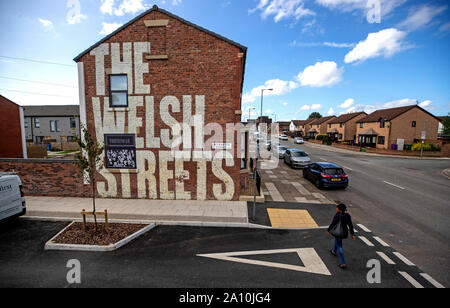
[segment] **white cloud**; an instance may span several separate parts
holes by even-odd
[[[327,115],[330,116],[335,115],[335,112],[333,108],[331,107],[328,112]]]
[[[406,33],[393,28],[388,28],[375,33],[370,33],[365,40],[358,43],[356,47],[345,56],[345,63],[362,62],[368,59],[383,56],[387,58],[409,47],[403,41],[406,35]]]
[[[72,15],[68,14],[66,19],[67,23],[72,25],[73,24],[77,24],[82,22],[82,20],[87,19],[87,16],[80,13],[81,14],[74,14]]]
[[[102,4],[100,7],[100,11],[104,14],[114,15],[118,16],[122,16],[129,13],[134,14],[147,8],[148,7],[144,4],[144,0],[123,0],[117,8],[115,8],[115,0],[102,0]],[[178,1],[174,1],[175,5],[182,2],[179,0]]]
[[[367,0],[315,0],[316,3],[333,10],[336,9],[345,12],[361,11],[365,16],[371,8],[366,4],[368,4]],[[406,2],[406,0],[379,0],[381,11],[381,16],[385,16],[392,12],[395,8],[400,6]]]
[[[339,83],[342,79],[342,75],[344,71],[344,68],[339,68],[335,62],[329,61],[325,61],[323,62],[317,62],[315,65],[309,66],[303,71],[297,77],[302,86],[319,87],[330,86]]]
[[[347,99],[346,101],[337,107],[345,109],[347,108],[350,108],[355,102],[355,100],[351,98]]]
[[[51,21],[39,18],[38,17],[39,22],[46,28],[49,29],[53,29],[53,23]]]
[[[288,102],[283,102],[282,105],[284,106],[288,106]]]
[[[114,4],[114,0],[101,0],[102,4],[100,7],[100,11],[104,14],[107,14],[112,15],[113,13]]]
[[[440,26],[439,31],[442,32],[450,32],[450,22],[448,22]]]
[[[261,16],[264,19],[271,15],[274,15],[274,20],[276,23],[283,19],[294,18],[298,20],[303,17],[308,16],[316,16],[315,12],[311,11],[310,9],[304,8],[303,0],[261,0],[256,8],[249,10],[249,13],[252,13],[258,10],[262,11]]]
[[[426,26],[438,15],[445,11],[447,8],[447,6],[433,6],[425,4],[420,7],[411,8],[407,19],[400,23],[397,27],[405,29],[409,31],[414,31]]]
[[[353,43],[345,43],[325,42],[322,43],[318,42],[310,42],[306,43],[298,42],[295,40],[289,44],[289,46],[294,47],[318,47],[322,46],[336,48],[353,48],[357,45]]]
[[[419,106],[425,109],[432,109],[432,105],[431,107],[432,101],[430,100],[427,100],[423,101],[423,102],[419,104]]]
[[[172,0],[172,5],[176,6],[177,5],[181,4],[182,2],[182,0]]]
[[[252,89],[250,92],[244,94],[242,99],[243,103],[252,103],[261,96],[261,89],[267,89],[271,88],[274,91],[265,91],[264,94],[266,96],[279,95],[283,95],[290,92],[295,89],[299,87],[299,85],[293,81],[284,81],[279,79],[267,80],[263,85],[262,85]]]
[[[323,108],[321,104],[314,104],[311,106],[311,110],[319,110]]]
[[[123,25],[119,23],[108,23],[102,22],[102,27],[103,25],[102,31],[101,29],[100,34],[104,35],[108,35],[113,32],[117,29]]]
[[[302,111],[307,111],[311,109],[311,106],[307,105],[303,105],[300,109]]]
[[[328,42],[324,42],[323,45],[328,47],[341,48],[353,48],[357,45],[356,44],[352,43],[342,43]]]

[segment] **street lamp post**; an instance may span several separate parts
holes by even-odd
[[[249,107],[249,116],[248,120],[251,120],[251,110],[255,110],[257,109],[253,107]]]
[[[253,221],[257,220],[256,219],[256,191],[257,187],[256,183],[257,169],[257,158],[255,159],[254,168],[254,174],[253,178],[254,182],[254,193],[253,212]],[[262,89],[261,92],[261,115],[260,120],[258,124],[257,130],[260,134],[260,126],[262,121],[263,113],[263,101],[264,91],[273,91],[273,89]],[[258,142],[257,156],[259,156],[260,150],[259,134],[258,134],[258,139],[257,144]]]

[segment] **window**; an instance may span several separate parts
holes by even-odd
[[[345,124],[341,123],[340,124],[340,128],[343,128],[343,125]]]
[[[127,75],[109,75],[110,91],[110,107],[128,107],[128,86]]]
[[[40,128],[40,119],[36,119],[38,118],[34,119],[34,127],[36,128]]]
[[[25,129],[28,128],[28,121],[26,120],[25,119],[24,124]]]
[[[76,141],[75,136],[67,136],[67,142],[75,142]]]
[[[329,128],[333,127],[332,126],[331,122],[329,125]]]
[[[412,127],[416,127],[417,123],[416,125],[416,121],[413,121],[412,123]]]
[[[378,139],[378,144],[380,145],[384,145],[385,143],[385,137],[383,136],[379,136]]]
[[[340,140],[343,139],[343,134],[339,134],[339,138]]]
[[[360,128],[364,128],[364,123],[360,123]]]
[[[76,119],[74,118],[70,118],[70,127],[71,129],[75,129],[76,127]]]
[[[248,159],[247,154],[247,144],[249,136],[249,132],[245,132],[241,134],[241,170],[247,168],[247,163]]]
[[[105,134],[105,156],[106,168],[115,169],[137,169],[136,158],[136,150],[135,135],[129,134],[118,135],[116,134]]]
[[[59,120],[54,120],[50,121],[50,131],[53,132],[58,132],[60,131],[59,124]]]
[[[380,121],[380,128],[385,128],[385,122],[382,118]]]

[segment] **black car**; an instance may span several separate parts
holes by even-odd
[[[309,180],[315,184],[319,188],[333,187],[340,188],[347,188],[349,184],[349,179],[343,168],[335,164],[326,162],[318,162],[312,164],[308,167],[303,170],[303,174],[304,178]]]

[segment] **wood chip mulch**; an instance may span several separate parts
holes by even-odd
[[[63,244],[107,246],[118,242],[133,234],[147,226],[143,224],[127,224],[109,223],[109,233],[105,232],[105,223],[97,223],[97,232],[94,223],[87,223],[87,228],[85,232],[83,229],[83,223],[79,222],[75,222],[54,240],[54,243]]]

